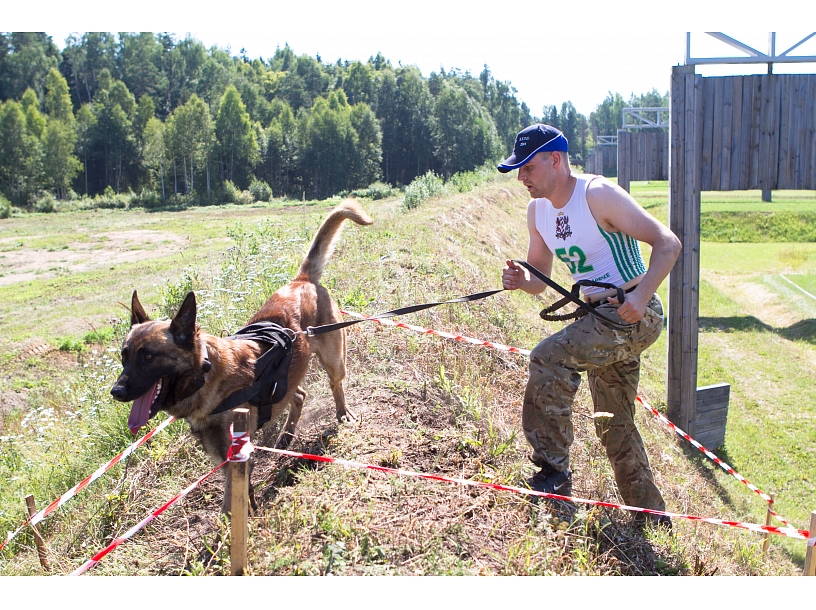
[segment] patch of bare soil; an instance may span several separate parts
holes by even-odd
[[[147,230],[128,230],[100,234],[96,242],[76,242],[67,244],[66,248],[56,250],[41,248],[21,248],[0,253],[0,286],[19,282],[52,277],[69,273],[81,272],[126,262],[162,257],[182,250],[186,241],[183,236],[170,232]]]
[[[705,278],[727,292],[741,304],[743,309],[766,324],[774,328],[786,328],[803,319],[780,295],[761,284],[741,276],[730,276],[718,274],[710,274]]]
[[[19,409],[25,406],[27,402],[28,391],[25,389],[18,391],[4,391],[0,392],[0,419],[4,418],[15,409]]]
[[[42,388],[30,390],[39,385],[43,378],[53,379],[58,387],[58,381],[75,371],[77,364],[77,357],[75,353],[61,351],[56,347],[36,338],[17,345],[3,344],[0,349],[8,350],[14,357],[0,366],[0,433],[5,433],[6,418],[13,411],[27,411],[31,399],[42,392]]]

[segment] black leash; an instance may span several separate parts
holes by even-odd
[[[471,294],[451,300],[442,302],[435,302],[404,307],[393,310],[370,317],[361,319],[357,319],[315,327],[307,327],[306,332],[307,336],[313,336],[333,331],[366,321],[384,319],[419,311],[445,304],[470,302],[486,298],[503,291],[503,289],[489,291]]]
[[[571,293],[525,261],[513,258],[514,262],[526,268],[530,273],[561,294],[564,298],[544,309],[540,314],[543,319],[559,321],[572,319],[590,313],[615,328],[620,329],[631,328],[634,324],[618,322],[600,313],[590,304],[580,299],[578,290],[582,286],[594,286],[616,290],[619,303],[622,304],[625,300],[624,292],[621,288],[609,283],[597,282],[589,280],[581,280],[573,285]],[[306,332],[307,336],[313,336],[333,331],[366,321],[384,319],[420,311],[445,304],[470,302],[486,298],[505,290],[497,289],[468,295],[450,300],[403,307],[369,317],[314,327],[307,327]],[[575,303],[579,308],[580,313],[557,315],[550,315],[570,302]]]
[[[594,286],[616,290],[619,303],[623,304],[625,300],[623,289],[612,284],[587,280],[580,280],[573,285],[571,293],[524,260],[516,259],[512,260],[527,269],[530,273],[561,294],[564,298],[544,309],[540,314],[543,319],[548,320],[561,321],[576,318],[589,313],[599,318],[614,328],[621,329],[631,328],[635,324],[629,323],[623,323],[613,320],[597,311],[592,305],[579,298],[579,287],[584,286]],[[570,302],[574,303],[580,308],[571,314],[557,315],[550,315]]]
[[[256,360],[254,380],[250,386],[237,390],[221,402],[211,415],[224,412],[247,402],[259,408],[258,427],[270,421],[272,406],[286,396],[288,372],[292,357],[292,343],[297,334],[305,334],[310,337],[338,330],[356,324],[372,320],[379,320],[416,312],[446,304],[470,302],[483,299],[504,291],[503,288],[468,295],[447,301],[426,303],[399,308],[370,317],[308,328],[298,333],[270,322],[259,322],[243,328],[226,339],[250,340],[269,345],[269,349]],[[600,313],[591,305],[580,299],[578,290],[582,286],[594,286],[616,290],[619,303],[624,303],[624,290],[612,284],[582,280],[574,284],[571,293],[525,261],[513,258],[514,263],[521,265],[533,275],[565,297],[546,308],[540,314],[543,319],[559,321],[572,319],[590,313],[615,328],[624,329],[635,325],[615,321]],[[552,313],[570,302],[574,303],[580,308],[569,314],[556,315]],[[209,371],[210,363],[205,354],[205,372]]]

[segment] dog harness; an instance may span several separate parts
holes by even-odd
[[[256,360],[253,383],[247,387],[236,391],[226,398],[210,415],[214,415],[230,410],[246,402],[258,408],[258,428],[270,421],[273,405],[281,401],[287,393],[287,381],[293,353],[292,346],[294,332],[271,322],[257,322],[241,329],[225,339],[234,340],[249,340],[268,345],[269,349]]]

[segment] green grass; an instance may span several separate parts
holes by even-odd
[[[802,272],[816,271],[816,244],[788,243],[741,243],[733,244],[713,242],[703,242],[701,246],[700,261],[701,269],[720,273],[735,274]]]
[[[701,239],[705,241],[766,243],[771,242],[816,242],[816,212],[747,212],[743,211],[711,212],[702,211],[700,221],[700,229]]]
[[[803,273],[789,274],[785,275],[785,278],[811,294],[816,296],[816,272],[812,272],[808,273]]]
[[[761,191],[757,190],[747,191],[702,191],[701,196],[701,212],[816,212],[816,191],[772,191],[772,202],[763,202],[761,196]],[[668,202],[669,193],[669,181],[639,181],[630,183],[630,193],[646,208]]]
[[[773,191],[772,202],[762,202],[761,191],[709,191],[701,193],[701,237],[702,241],[763,243],[772,242],[797,242],[806,243],[816,241],[816,191]],[[649,182],[633,182],[630,187],[631,194],[646,209],[664,223],[668,223],[668,182],[653,181]]]
[[[772,191],[772,202],[763,202],[761,196],[761,190],[751,191],[704,191],[701,195],[701,213],[716,212],[777,212],[811,213],[816,212],[816,191]]]

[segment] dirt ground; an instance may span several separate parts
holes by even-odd
[[[128,230],[100,234],[96,240],[91,242],[69,242],[59,249],[45,248],[22,248],[0,252],[0,286],[12,284],[18,282],[54,277],[67,272],[81,272],[121,263],[163,257],[182,250],[186,241],[184,237],[171,232],[148,230]],[[8,245],[19,238],[14,237],[0,240],[0,248]],[[34,235],[27,240],[38,237]]]

